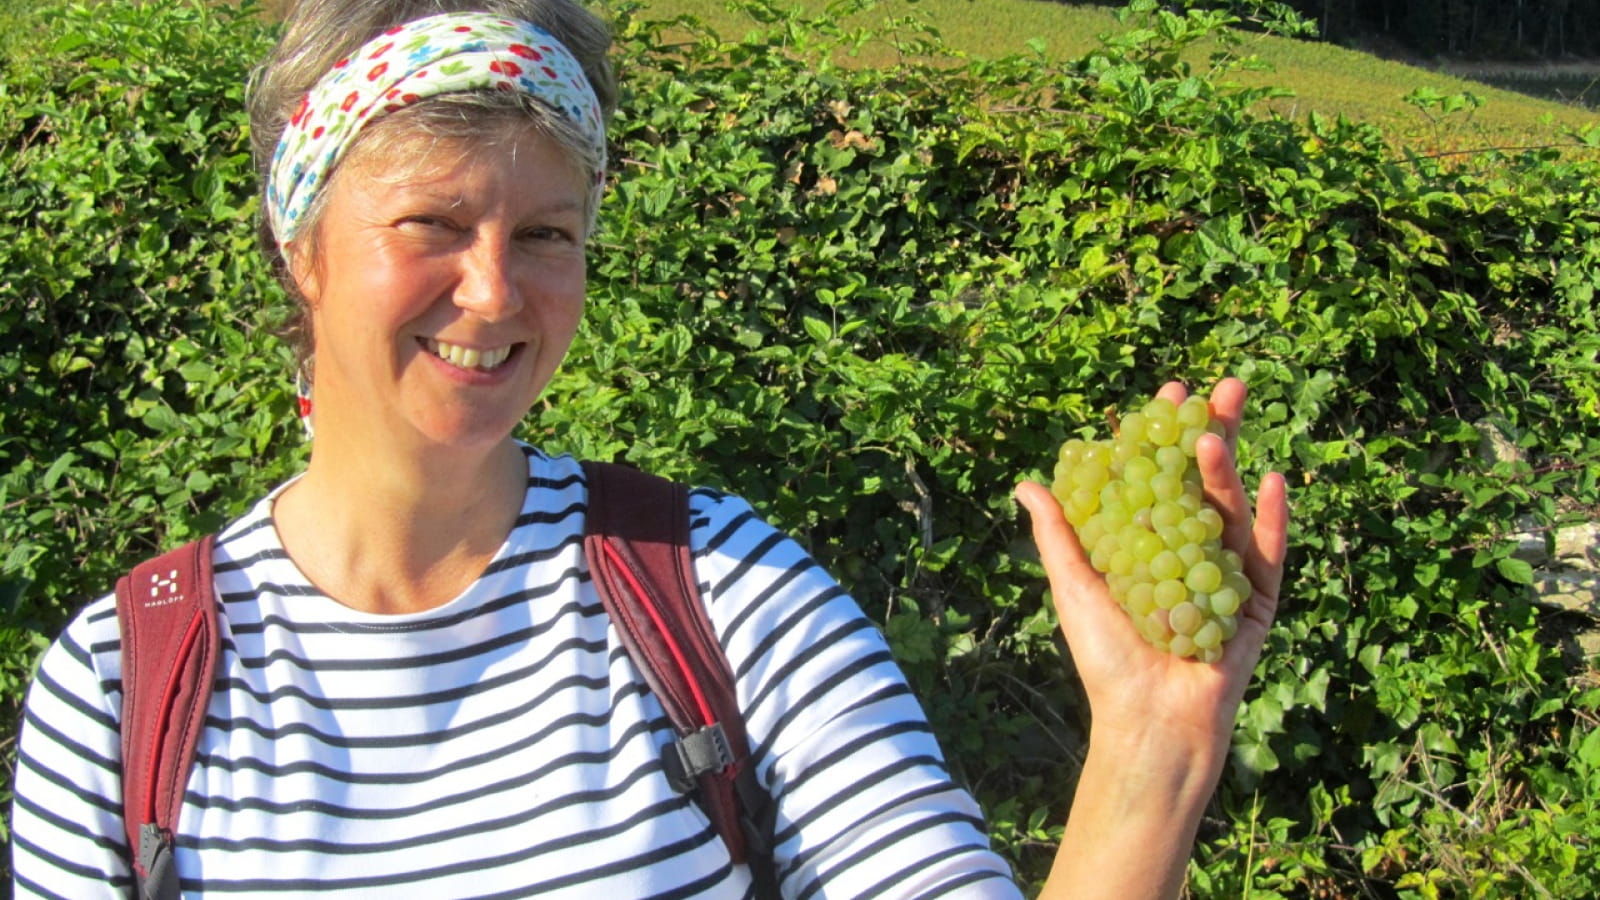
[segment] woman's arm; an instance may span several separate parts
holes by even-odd
[[[1178,895],[1200,819],[1226,761],[1236,714],[1277,609],[1285,551],[1288,513],[1284,480],[1274,472],[1261,481],[1254,515],[1232,457],[1245,397],[1244,383],[1229,378],[1220,383],[1211,397],[1212,415],[1226,426],[1226,439],[1204,436],[1196,449],[1208,500],[1225,518],[1224,544],[1240,553],[1256,592],[1240,611],[1239,629],[1219,663],[1209,665],[1159,652],[1144,641],[1091,566],[1053,496],[1041,484],[1021,484],[1017,496],[1029,512],[1063,632],[1090,704],[1092,719],[1088,753],[1059,850],[1042,898],[1164,898]],[[1160,394],[1181,403],[1185,389],[1173,382]]]
[[[85,610],[47,651],[27,695],[19,741],[12,813],[13,892],[16,897],[127,897],[132,891],[121,812],[121,760],[119,715],[108,692],[120,679],[120,671],[105,667],[120,653],[114,605],[108,596]]]

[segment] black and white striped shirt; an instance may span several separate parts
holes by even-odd
[[[184,893],[252,897],[314,892],[344,897],[751,897],[748,870],[733,864],[700,808],[669,786],[658,756],[672,728],[630,661],[589,580],[582,547],[586,491],[579,463],[527,449],[529,476],[522,516],[482,577],[445,606],[415,615],[370,615],[351,610],[316,590],[286,556],[271,518],[271,496],[222,532],[214,555],[224,658],[179,822],[176,861]],[[951,780],[923,715],[875,627],[802,550],[728,495],[699,489],[691,494],[691,546],[702,591],[736,678],[757,772],[777,803],[776,859],[784,893],[790,897],[1020,896],[1003,861],[990,851],[976,805]],[[112,597],[89,605],[48,651],[29,694],[19,750],[12,827],[16,895],[73,898],[128,896],[131,888],[121,816],[119,634]]]

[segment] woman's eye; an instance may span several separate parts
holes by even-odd
[[[524,237],[529,240],[540,242],[571,242],[572,234],[565,229],[556,227],[539,227],[530,229],[524,232]]]
[[[444,229],[452,229],[451,223],[447,220],[440,217],[427,215],[416,215],[403,218],[400,222],[401,226],[419,230]]]

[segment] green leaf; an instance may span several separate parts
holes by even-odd
[[[54,490],[57,483],[70,466],[80,458],[74,453],[68,450],[55,460],[41,479],[40,488],[42,492],[48,493]]]
[[[1512,557],[1496,559],[1496,568],[1502,577],[1515,584],[1530,585],[1535,582],[1533,566],[1526,561]]]
[[[803,318],[803,327],[809,337],[819,343],[825,343],[831,340],[833,336],[831,327],[826,323],[816,318],[808,316]]]

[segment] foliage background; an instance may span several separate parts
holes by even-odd
[[[1289,119],[1266,112],[1272,89],[1234,78],[1246,60],[1231,14],[1132,4],[1103,46],[1064,62],[1038,54],[959,59],[911,21],[855,30],[841,6],[814,20],[762,0],[742,4],[751,33],[739,39],[613,7],[626,95],[613,132],[614,178],[591,263],[591,315],[560,379],[526,423],[524,436],[553,450],[628,462],[741,493],[812,548],[883,626],[953,762],[986,808],[996,843],[1031,884],[1048,868],[1088,727],[1009,486],[1048,471],[1056,446],[1175,377],[1199,385],[1234,372],[1253,390],[1240,464],[1290,476],[1295,515],[1286,604],[1238,726],[1233,759],[1196,847],[1189,890],[1200,897],[1595,896],[1594,841],[1600,830],[1600,683],[1591,664],[1562,653],[1576,621],[1536,606],[1510,536],[1596,518],[1600,454],[1595,297],[1600,261],[1595,132],[1562,138],[1575,148],[1440,159],[1400,150],[1376,128],[1342,118]],[[283,348],[271,335],[283,305],[252,248],[256,208],[244,140],[240,76],[271,36],[254,11],[161,0],[48,13],[52,47],[6,63],[0,101],[0,689],[13,723],[33,660],[70,614],[139,558],[216,527],[302,463]],[[1473,110],[1472,98],[1419,90],[1409,102],[1440,122]],[[839,59],[887,43],[904,57],[894,68],[849,67]],[[1477,451],[1495,433],[1523,449],[1521,461],[1496,463]]]

